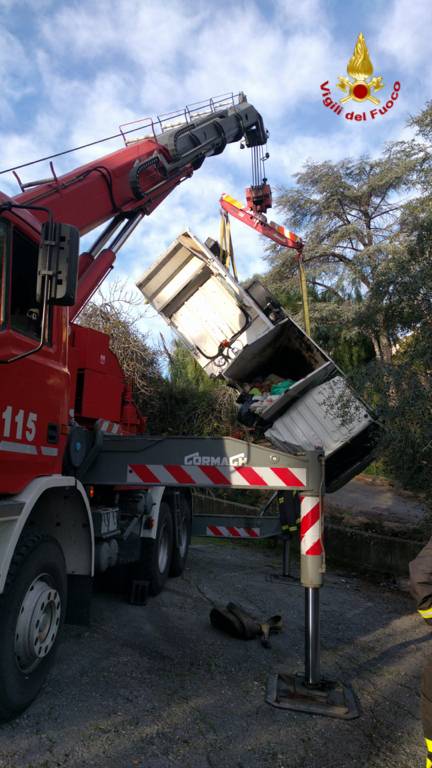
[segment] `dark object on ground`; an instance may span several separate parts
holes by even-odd
[[[129,598],[129,603],[132,605],[137,605],[139,606],[146,605],[148,597],[149,592],[150,582],[149,581],[133,579],[132,581]]]
[[[282,617],[278,615],[273,616],[263,621],[251,615],[239,606],[233,603],[228,603],[226,607],[220,605],[214,606],[210,612],[210,621],[213,627],[225,632],[231,636],[246,640],[253,639],[259,636],[264,647],[270,648],[271,646],[269,637],[271,632],[280,632],[282,629]]]

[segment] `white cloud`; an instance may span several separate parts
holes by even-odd
[[[6,29],[0,27],[0,80],[2,84],[0,92],[0,117],[3,124],[13,116],[13,110],[15,103],[21,99],[32,90],[26,78],[26,73],[30,65],[30,61],[27,55],[24,47],[17,37]]]
[[[168,66],[172,57],[182,50],[202,17],[200,12],[188,13],[186,4],[175,0],[165,0],[164,6],[151,0],[129,0],[122,2],[111,0],[95,0],[80,6],[76,5],[63,7],[56,13],[41,22],[41,31],[46,45],[61,54],[64,40],[68,40],[68,54],[74,56],[90,60],[100,57],[117,61],[121,67],[131,64],[138,68],[138,73],[142,66],[162,65],[165,60]],[[136,74],[132,68],[131,75]]]
[[[301,22],[308,18],[305,10],[315,8],[316,3],[310,2],[302,9],[286,11],[279,18],[267,17],[253,4],[211,6],[191,4],[169,0],[163,5],[135,0],[125,3],[101,2],[97,0],[80,7],[66,7],[41,22],[41,33],[45,49],[51,51],[51,56],[62,56],[66,48],[70,60],[86,66],[97,63],[99,69],[128,73],[130,81],[124,91],[124,101],[141,110],[159,111],[220,93],[241,88],[259,100],[262,108],[270,108],[280,114],[288,107],[293,109],[300,98],[311,97],[316,84],[317,72],[330,61],[329,34],[322,20],[318,31],[312,23],[307,30]],[[275,81],[276,71],[281,89]]]
[[[276,22],[287,27],[303,27],[315,29],[328,22],[328,16],[325,8],[321,0],[304,0],[296,3],[285,0],[274,0],[274,6]]]
[[[382,152],[384,142],[400,140],[407,140],[413,136],[413,130],[406,128],[398,119],[393,122],[387,114],[378,126],[372,123],[361,125],[356,122],[351,123],[341,117],[335,116],[334,121],[335,126],[334,130],[324,130],[295,135],[292,139],[284,143],[280,142],[271,148],[271,158],[272,168],[275,172],[272,177],[274,183],[288,185],[293,182],[292,176],[301,170],[307,161],[315,162],[330,161],[335,163],[347,157],[358,157],[365,154],[374,157],[379,156]],[[377,142],[377,132],[382,140]]]
[[[391,63],[400,73],[401,80],[408,70],[423,75],[431,71],[430,44],[432,28],[432,8],[430,0],[394,0],[392,5],[385,5],[385,9],[377,25],[379,32],[377,36],[377,41],[382,50],[389,56]],[[429,93],[425,93],[426,98]]]
[[[373,31],[365,32],[373,60],[388,62],[389,71],[401,74],[404,96],[380,124],[352,125],[328,113],[320,103],[319,83],[328,78],[332,84],[344,72],[358,29],[349,41],[345,26],[341,36],[336,8],[317,0],[274,0],[266,5],[255,0],[234,4],[189,0],[88,0],[84,3],[63,3],[52,0],[0,0],[0,73],[2,80],[0,119],[4,128],[0,145],[1,168],[115,133],[119,124],[166,111],[222,92],[243,89],[262,114],[271,133],[269,179],[275,185],[289,184],[306,160],[334,160],[367,152],[378,155],[387,139],[410,136],[402,127],[407,109],[414,113],[428,94],[431,21],[429,0],[395,0],[375,13]],[[223,191],[242,199],[250,178],[249,154],[230,145],[222,156],[208,159],[192,179],[173,192],[139,228],[118,257],[117,272],[125,272],[132,278],[154,261],[180,231],[188,227],[203,239],[218,235],[218,198]],[[241,277],[263,269],[264,242],[251,230],[233,221],[233,235]],[[61,173],[121,147],[118,140],[54,160],[56,171]],[[19,172],[25,181],[49,174],[48,163]],[[33,13],[33,29],[18,25],[18,4],[20,13]],[[2,188],[16,192],[16,183],[3,179]]]

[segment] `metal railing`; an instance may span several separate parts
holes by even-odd
[[[179,126],[190,123],[197,119],[216,112],[230,107],[240,103],[246,99],[245,95],[241,92],[237,94],[231,93],[224,94],[207,99],[203,101],[193,103],[180,109],[158,115],[154,118],[145,118],[125,123],[119,126],[119,130],[126,145],[142,140],[142,136],[134,138],[129,138],[129,134],[144,130],[148,136],[150,132],[154,139],[160,134],[166,131]]]

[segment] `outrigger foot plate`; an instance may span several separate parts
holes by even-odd
[[[322,681],[318,686],[308,686],[300,675],[293,675],[283,672],[271,674],[268,680],[266,701],[274,707],[347,720],[357,718],[360,714],[358,705],[352,689],[338,682]]]

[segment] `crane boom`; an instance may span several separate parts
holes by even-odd
[[[247,145],[254,146],[266,142],[267,136],[261,116],[242,94],[239,103],[220,110],[209,109],[208,114],[165,130],[157,136],[155,124],[151,123],[151,136],[138,140],[115,152],[90,162],[64,175],[32,187],[16,197],[16,202],[22,205],[48,206],[55,219],[67,221],[77,227],[82,235],[119,214],[127,216],[139,211],[149,215],[174,187],[200,167],[206,157],[221,153],[228,144],[244,138]]]
[[[284,227],[273,222],[268,222],[265,216],[246,206],[242,203],[229,195],[223,194],[220,199],[220,207],[227,213],[233,216],[259,233],[267,237],[279,245],[289,248],[293,248],[300,252],[303,246],[303,241],[299,236]]]
[[[32,185],[14,199],[17,204],[25,206],[47,206],[53,218],[76,226],[83,235],[108,221],[108,227],[89,252],[80,256],[77,302],[69,313],[71,321],[80,312],[112,268],[118,250],[145,214],[149,215],[170,193],[179,184],[200,167],[206,158],[223,152],[227,144],[242,140],[250,147],[265,144],[268,135],[260,114],[247,100],[244,94],[240,94],[236,104],[233,96],[229,105],[211,100],[199,108],[199,116],[192,116],[186,108],[182,114],[183,119],[168,127],[162,122],[147,122],[146,129],[151,135],[129,143],[123,148],[51,180]],[[42,221],[47,217],[44,211],[35,211],[35,217]],[[111,237],[111,247],[106,245]]]

